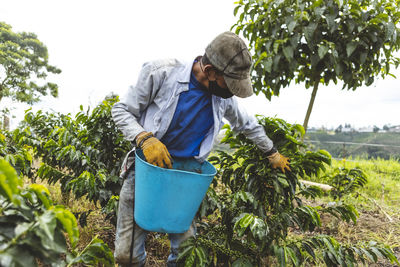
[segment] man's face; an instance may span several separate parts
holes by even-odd
[[[205,70],[208,80],[211,81],[216,81],[217,83],[221,88],[228,89],[227,85],[224,78],[223,74],[217,70],[211,65],[207,65],[205,66]]]
[[[209,92],[213,94],[221,97],[226,99],[232,97],[233,95],[228,88],[223,73],[215,69],[212,65],[208,64],[204,66],[204,71],[202,68],[200,62],[200,66],[208,81],[208,86]]]
[[[220,87],[228,90],[228,87],[225,81],[223,74],[216,73],[216,81],[217,83]]]

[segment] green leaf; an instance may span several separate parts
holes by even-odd
[[[286,255],[284,247],[274,247],[274,253],[278,260],[279,265],[282,267],[286,267],[287,260],[286,259]]]
[[[318,50],[318,54],[321,59],[323,59],[327,52],[329,51],[329,47],[323,45],[319,45]]]
[[[343,0],[335,0],[336,4],[340,7],[342,7],[343,3]]]
[[[255,67],[267,57],[267,53],[265,51],[261,53],[257,60],[254,64],[254,68]]]
[[[32,184],[30,185],[29,186],[30,190],[34,192],[38,198],[39,198],[46,209],[50,208],[50,207],[52,204],[51,200],[49,199],[50,195],[50,193],[48,189],[45,186],[37,184]]]
[[[396,31],[396,27],[393,22],[388,22],[390,23],[387,23],[386,31],[386,35],[385,38],[387,39],[394,38],[395,33]]]
[[[24,235],[28,230],[34,226],[35,222],[26,222],[18,224],[15,228],[15,235],[17,236]]]
[[[285,247],[285,254],[289,256],[288,257],[292,262],[294,266],[299,266],[299,260],[295,253],[293,249],[289,247]]]
[[[304,136],[305,132],[304,127],[302,125],[298,124],[294,124],[293,123],[292,128],[296,130],[300,133],[300,136]]]
[[[328,237],[324,237],[323,239],[322,237],[322,240],[327,248],[328,248],[330,252],[334,257],[337,254],[335,249],[332,243],[332,239]],[[336,262],[336,259],[335,260]]]
[[[316,256],[314,252],[312,243],[310,242],[303,242],[302,244],[302,248],[314,259],[316,259]]]
[[[263,61],[263,67],[264,67],[266,72],[271,73],[273,64],[273,61],[271,57],[268,57],[267,59]]]
[[[189,247],[185,247],[183,251],[180,252],[178,257],[177,260],[178,261],[180,261],[185,258],[189,255],[191,254],[195,247],[193,246],[187,246]]]
[[[20,203],[18,199],[15,195],[19,193],[20,192],[19,187],[22,183],[22,180],[20,180],[15,170],[8,162],[3,159],[0,159],[0,195],[4,196],[7,199],[17,205]]]
[[[18,267],[33,266],[37,266],[36,261],[33,255],[23,246],[14,246],[2,252],[0,252],[0,266],[13,266]]]
[[[249,259],[245,258],[240,258],[236,260],[235,260],[232,265],[232,267],[254,267],[254,266],[250,261]]]
[[[205,249],[202,247],[196,247],[195,250],[195,252],[197,256],[198,261],[198,265],[196,266],[205,266],[205,265],[208,261],[208,256]]]
[[[355,42],[351,42],[347,44],[346,47],[346,52],[348,57],[350,57],[353,53],[357,47],[359,45]]]
[[[54,213],[50,211],[46,211],[46,212],[39,216],[37,218],[40,227],[44,232],[49,240],[54,241],[54,232],[56,228],[57,224],[56,218]]]
[[[381,258],[385,258],[383,254],[380,252],[378,248],[374,247],[370,247],[369,249],[377,256]]]
[[[286,59],[290,62],[293,60],[293,57],[294,53],[293,48],[292,46],[284,46],[283,49],[283,53]]]
[[[337,25],[336,21],[335,23],[336,16],[337,18],[336,14],[327,14],[326,16],[326,20],[328,27],[328,28],[331,33],[336,29]]]
[[[236,16],[238,11],[241,6],[239,5],[235,7],[234,10],[234,14],[233,12],[234,16]]]
[[[245,214],[239,221],[239,225],[243,228],[247,228],[252,222],[253,224],[254,219],[254,216],[251,214]]]
[[[79,263],[83,263],[90,266],[115,266],[113,254],[111,250],[105,243],[96,236],[92,240],[79,255],[69,262],[68,266],[74,266]]]
[[[329,164],[330,166],[331,162],[331,156],[329,152],[325,150],[320,150],[317,152],[323,156],[322,160],[323,162]]]
[[[289,184],[287,180],[283,178],[279,177],[278,176],[278,180],[281,185],[285,188],[289,187]]]
[[[256,217],[253,222],[250,226],[250,229],[253,235],[254,236],[258,238],[260,240],[264,240],[267,236],[269,230],[268,227],[262,219]]]
[[[248,174],[253,170],[251,169],[255,169],[253,168],[257,166],[254,164],[249,164],[246,168],[244,173],[247,174]]]
[[[275,41],[273,45],[273,50],[275,54],[277,54],[281,43],[279,41]]]
[[[309,25],[304,28],[304,31],[305,37],[308,43],[312,42],[313,41],[313,37],[314,33],[315,32],[317,28],[317,24],[315,23],[310,23]]]
[[[194,266],[196,256],[195,251],[195,249],[192,249],[188,257],[186,258],[185,263],[185,267],[190,267]]]
[[[288,29],[289,33],[293,33],[293,31],[297,24],[297,21],[296,20],[292,20],[288,25]]]
[[[364,248],[360,248],[360,249],[363,253],[365,255],[373,262],[376,262],[377,261],[377,257],[373,252],[368,250]]]
[[[71,242],[71,244],[73,248],[76,246],[79,239],[79,232],[76,219],[74,215],[69,211],[67,210],[62,206],[54,206],[49,209],[52,211],[56,214],[56,217],[61,224],[62,224],[65,231],[68,235]]]

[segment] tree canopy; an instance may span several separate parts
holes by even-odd
[[[3,97],[8,97],[13,100],[30,104],[37,102],[41,96],[47,95],[49,93],[55,97],[58,95],[58,88],[57,84],[48,82],[40,85],[39,81],[45,79],[49,73],[60,74],[61,70],[54,66],[48,64],[48,51],[46,47],[42,42],[38,40],[36,34],[27,32],[17,33],[13,32],[11,26],[3,22],[0,22],[0,102]]]
[[[255,94],[262,92],[270,100],[273,94],[278,96],[281,88],[287,87],[293,81],[297,83],[305,83],[305,88],[314,87],[313,96],[310,102],[309,112],[311,112],[312,104],[319,84],[327,85],[332,81],[336,84],[339,80],[343,81],[343,89],[354,90],[363,85],[371,85],[379,74],[383,77],[390,74],[391,65],[399,66],[400,60],[394,52],[400,49],[400,30],[398,26],[400,17],[400,0],[280,0],[248,1],[240,0],[235,8],[235,15],[240,13],[238,21],[233,27],[237,33],[242,33],[249,41],[250,45],[254,52],[253,58],[255,63],[253,78]],[[305,129],[308,121],[306,116]]]

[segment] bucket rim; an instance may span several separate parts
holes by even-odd
[[[151,164],[142,159],[137,153],[140,149],[135,149],[135,158],[142,162],[144,164],[150,167],[159,169],[159,170],[163,171],[176,172],[181,173],[194,174],[199,176],[210,177],[210,176],[214,177],[217,173],[217,171],[215,167],[209,161],[205,160],[203,163],[203,164],[207,164],[211,166],[213,169],[214,170],[213,173],[206,174],[193,172],[189,171],[174,169],[162,168],[158,166]]]

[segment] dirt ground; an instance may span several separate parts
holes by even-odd
[[[373,240],[384,243],[392,247],[398,259],[400,260],[400,214],[390,217],[392,221],[383,213],[377,209],[372,211],[359,211],[359,216],[357,224],[343,222],[332,216],[322,216],[321,218],[323,227],[317,230],[316,233],[327,234],[334,236],[339,242],[349,244],[359,244],[366,241]],[[167,234],[153,233],[149,233],[146,243],[147,259],[146,266],[157,267],[165,266],[167,258],[169,254],[169,242]],[[88,221],[92,226],[89,232],[82,231],[81,238],[85,238],[86,235],[98,234],[113,251],[114,247],[115,229],[112,225],[104,225],[104,220],[100,221]],[[387,262],[379,262],[368,265],[375,267],[382,267],[397,266]],[[103,225],[100,227],[96,228],[95,225]],[[97,220],[92,217],[92,219]]]
[[[342,222],[331,216],[326,216],[321,218],[325,226],[321,229],[321,233],[329,234],[335,237],[339,242],[349,244],[357,244],[369,241],[371,240],[386,244],[392,248],[400,262],[400,218],[397,216],[390,216],[391,220],[383,213],[378,210],[370,211],[359,211],[359,217],[357,221],[357,224]],[[389,262],[384,262],[380,261],[380,262],[368,265],[376,267],[380,266],[384,267],[395,266]]]

